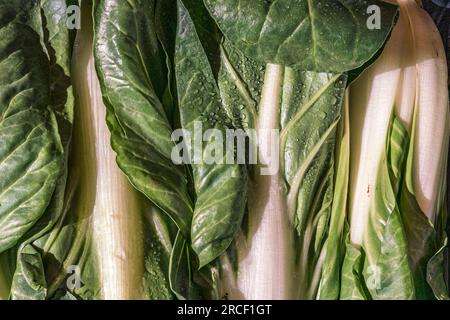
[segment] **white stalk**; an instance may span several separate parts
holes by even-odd
[[[386,137],[388,132],[390,121],[393,114],[397,91],[400,85],[403,34],[405,19],[401,18],[394,30],[392,35],[379,59],[351,86],[351,108],[350,112],[351,136],[350,198],[350,237],[352,242],[357,245],[362,245],[377,184],[377,177],[380,166],[385,164]]]
[[[120,300],[140,298],[141,282],[143,271],[143,240],[139,207],[135,192],[116,164],[115,155],[110,145],[110,134],[106,124],[105,115],[105,107],[102,101],[101,93],[94,65],[94,60],[92,52],[92,33],[90,23],[83,22],[83,27],[77,36],[74,55],[73,75],[76,100],[76,113],[77,131],[73,135],[80,135],[82,145],[87,154],[83,158],[94,163],[87,164],[87,167],[96,167],[90,174],[95,174],[96,184],[94,209],[92,215],[93,240],[97,257],[103,299],[115,299]],[[81,175],[89,173],[80,171]]]
[[[395,112],[397,116],[411,135],[412,131],[415,101],[416,97],[417,73],[414,44],[413,36],[409,19],[407,17],[407,13],[404,6],[400,6],[400,10],[401,22],[396,27],[403,36],[402,42],[403,44],[403,52],[401,64],[402,68],[401,83],[399,88],[397,91],[397,96],[395,104]]]
[[[273,148],[279,141],[278,135],[273,135],[273,130],[279,130],[281,95],[283,75],[283,68],[278,65],[269,64],[267,66],[259,113],[257,128],[258,132],[258,147],[259,165],[255,173],[254,185],[249,198],[249,232],[248,247],[243,250],[240,255],[238,282],[238,290],[231,291],[230,298],[274,300],[288,299],[292,298],[291,293],[293,253],[292,231],[286,209],[285,190],[278,170],[270,175],[263,175],[261,169],[269,167],[278,169],[279,154]]]
[[[438,199],[443,178],[445,174],[446,153],[448,145],[449,123],[447,80],[448,78],[445,52],[440,35],[431,17],[412,0],[400,0],[400,5],[405,7],[409,17],[414,40],[415,55],[417,71],[417,95],[416,100],[414,144],[413,181],[416,199],[422,211],[434,222],[437,211]]]

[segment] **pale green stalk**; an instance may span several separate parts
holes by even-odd
[[[379,59],[351,86],[351,107],[350,114],[351,136],[350,200],[350,237],[352,242],[357,245],[363,244],[367,226],[371,218],[370,214],[378,184],[380,166],[386,166],[386,139],[394,109],[397,92],[400,87],[401,74],[402,44],[403,28],[398,27],[406,22],[401,18],[393,32],[391,37]]]
[[[106,109],[103,103],[92,52],[92,32],[89,23],[84,23],[82,29],[78,34],[75,46],[73,70],[74,87],[76,96],[78,130],[74,134],[79,135],[81,148],[85,161],[94,161],[85,165],[86,172],[79,172],[80,176],[88,173],[95,182],[95,190],[90,191],[95,194],[95,200],[92,216],[92,236],[96,254],[101,285],[101,298],[108,300],[124,300],[142,298],[141,283],[144,267],[144,249],[142,224],[138,202],[135,192],[117,165],[115,160],[116,156],[110,145],[110,134],[106,122]]]
[[[449,124],[448,94],[447,83],[448,76],[445,51],[438,31],[431,17],[412,0],[402,0],[398,3],[405,8],[409,18],[414,42],[417,76],[414,137],[413,184],[417,202],[422,210],[433,223],[436,219],[437,211],[444,198],[440,195],[445,175],[446,151],[448,146]]]
[[[242,249],[240,254],[241,258],[239,265],[238,286],[239,293],[232,294],[229,298],[261,299],[278,300],[291,298],[292,273],[294,261],[292,231],[287,213],[285,192],[285,188],[279,172],[272,172],[268,176],[264,169],[278,167],[279,155],[274,153],[273,145],[279,143],[277,135],[273,136],[273,130],[278,130],[283,76],[283,66],[270,64],[267,67],[257,123],[258,137],[258,148],[259,164],[256,170],[253,187],[249,200],[249,236],[247,240],[247,247]]]

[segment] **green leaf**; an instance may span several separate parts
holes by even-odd
[[[395,6],[376,0],[365,0],[361,1],[347,0],[280,0],[276,1],[256,0],[203,0],[224,34],[236,47],[247,55],[256,58],[265,63],[272,63],[298,67],[304,70],[333,72],[339,73],[358,68],[371,58],[385,42],[391,30],[397,10]],[[367,27],[372,23],[372,18],[380,18],[379,28],[375,29]],[[367,10],[376,6],[379,10],[379,16],[375,17],[372,11]]]
[[[72,51],[75,38],[75,30],[68,29],[67,24],[67,10],[69,6],[78,4],[78,0],[41,0],[41,6],[43,14],[42,18],[44,39],[48,55],[50,59],[51,99],[57,117],[62,143],[66,147],[70,141],[73,118],[74,99],[70,76],[72,56]]]
[[[370,300],[370,294],[365,286],[365,282],[362,274],[364,259],[364,253],[350,242],[348,229],[349,229],[347,224],[346,232],[344,233],[346,246],[345,258],[342,265],[342,274],[339,298],[343,300]]]
[[[405,154],[403,163],[402,172],[393,169],[393,176],[401,183],[400,196],[399,202],[403,218],[406,234],[408,241],[408,255],[411,269],[414,274],[415,294],[417,300],[449,299],[448,292],[445,282],[445,266],[443,258],[443,252],[447,242],[447,237],[445,233],[445,223],[439,223],[440,220],[446,221],[447,214],[445,202],[438,203],[436,206],[439,218],[435,226],[422,211],[415,197],[412,180],[413,174],[414,138],[414,134],[411,140],[406,130],[401,124],[397,118],[394,119],[394,132],[397,131],[397,136],[404,136],[406,140],[406,144],[408,148],[408,154]],[[441,188],[441,199],[445,198],[444,192],[445,184]],[[446,170],[442,169],[442,177]],[[399,145],[398,138],[395,144]]]
[[[386,138],[386,150],[381,157],[377,175],[376,184],[369,187],[374,188],[369,209],[369,215],[362,242],[361,247],[349,243],[346,258],[351,260],[343,264],[349,266],[344,269],[341,299],[351,299],[356,295],[364,296],[368,299],[376,299],[403,300],[416,298],[414,279],[414,270],[411,269],[409,255],[410,246],[405,229],[404,210],[397,201],[397,195],[399,191],[399,183],[392,177],[403,168],[404,160],[408,151],[407,131],[395,116],[391,122]],[[353,278],[350,272],[350,268],[354,259],[352,252],[360,251],[360,268],[353,272]]]
[[[335,158],[336,142],[341,140],[341,134],[337,127],[341,118],[343,101],[347,77],[342,75],[299,71],[286,67],[284,80],[281,110],[281,127],[280,144],[284,177],[288,185],[287,198],[287,210],[297,234],[298,274],[299,279],[298,292],[299,297],[303,299],[315,299],[318,290],[322,272],[323,260],[327,251],[325,245],[328,237],[334,233],[339,233],[339,229],[334,230],[330,227],[333,202],[336,169]],[[341,189],[338,194],[343,194]]]
[[[191,270],[196,269],[191,266],[193,257],[189,245],[183,237],[181,233],[178,233],[176,237],[170,257],[169,272],[170,287],[179,300],[195,300],[200,298],[198,288],[193,281],[193,275]]]
[[[68,150],[71,137],[74,99],[72,91],[70,75],[72,49],[74,37],[73,32],[66,27],[66,11],[68,6],[73,4],[77,1],[54,0],[40,1],[42,13],[42,22],[41,31],[50,64],[50,100],[56,116],[59,132],[65,153],[65,164],[57,182],[57,186],[50,203],[44,214],[27,234],[24,240],[17,250],[17,262],[22,271],[14,273],[14,282],[12,287],[13,297],[19,292],[25,290],[28,298],[41,299],[43,294],[32,287],[26,288],[22,284],[22,288],[15,287],[17,283],[29,283],[22,278],[33,272],[26,268],[31,265],[24,262],[23,258],[29,257],[23,253],[34,249],[33,242],[43,237],[45,238],[62,214],[64,202],[64,196],[66,187],[67,171]],[[42,248],[39,243],[34,243],[39,249],[35,254],[37,259],[42,259],[39,255]]]
[[[104,100],[107,107],[107,121],[112,134],[112,145],[117,154],[117,162],[135,187],[144,194],[156,205],[171,217],[186,237],[189,235],[192,215],[192,204],[187,186],[187,176],[185,168],[174,164],[170,157],[175,144],[171,138],[174,127],[162,102],[168,81],[166,74],[166,55],[157,38],[154,22],[155,1],[138,0],[134,1],[104,0],[96,2],[94,11],[95,31],[95,51],[96,63]]]
[[[341,269],[345,254],[345,242],[348,193],[350,146],[349,105],[347,97],[344,101],[343,119],[340,124],[338,136],[340,141],[337,145],[337,158],[333,201],[329,227],[328,236],[324,244],[324,248],[325,252],[320,283],[317,295],[317,299],[326,300],[335,300],[339,299],[340,293]]]
[[[176,235],[175,225],[170,221],[169,217],[158,210],[149,206],[144,215],[145,219],[146,232],[145,251],[145,270],[143,284],[145,294],[148,299],[155,300],[165,300],[174,299],[172,290],[171,292],[169,277],[170,259]]]
[[[52,79],[49,67],[50,63],[47,49],[43,47],[41,9],[38,2],[20,1],[0,1],[0,32],[1,36],[0,47],[0,136],[2,137],[0,145],[0,169],[4,174],[0,184],[0,231],[2,235],[0,242],[0,252],[12,247],[36,222],[43,214],[51,199],[62,169],[63,151],[55,112],[57,108],[52,103]]]
[[[235,152],[226,149],[226,129],[230,127],[230,121],[222,105],[219,91],[214,76],[214,67],[211,63],[210,48],[215,48],[219,40],[209,36],[207,41],[201,41],[200,36],[207,37],[199,31],[205,25],[204,18],[207,13],[205,9],[201,4],[188,6],[189,10],[178,0],[179,10],[175,57],[175,66],[181,122],[184,129],[191,132],[193,143],[187,146],[188,153],[191,157],[196,199],[191,232],[192,249],[198,254],[200,268],[214,260],[228,248],[240,226],[244,212],[246,197],[246,173],[244,165],[232,164],[227,164],[226,159],[229,152]],[[202,142],[202,137],[195,138],[196,126],[201,126],[204,133],[211,129],[218,129],[221,137],[212,136]],[[215,157],[212,164],[208,164],[205,157],[213,153]],[[216,154],[208,151],[218,146],[222,150],[222,154]],[[196,150],[192,150],[198,144],[202,150],[201,154]]]
[[[20,256],[18,258],[18,263],[15,277],[12,286],[13,288],[11,298],[15,300],[25,300],[38,299],[42,300],[46,298],[47,292],[47,285],[45,277],[43,263],[40,254],[31,246],[29,246],[20,252]]]
[[[232,125],[236,128],[247,130],[255,127],[257,116],[257,109],[261,96],[262,85],[264,77],[265,65],[258,62],[251,58],[245,56],[230,44],[230,42],[225,40],[221,46],[221,65],[219,73],[218,82],[222,103],[227,115],[232,120]]]
[[[96,82],[90,83],[90,88],[86,84],[93,76],[91,45],[92,45],[91,14],[92,7],[86,2],[83,8],[83,31],[79,33],[78,44],[83,43],[85,48],[78,47],[74,64],[78,68],[74,73],[74,84],[77,91],[78,101],[75,116],[74,136],[72,140],[69,168],[69,174],[64,202],[64,214],[51,233],[39,240],[39,245],[43,248],[46,274],[49,284],[47,299],[100,299],[113,292],[117,297],[121,297],[122,292],[115,294],[114,290],[126,290],[123,295],[149,299],[169,299],[173,297],[169,287],[168,275],[171,247],[175,237],[174,225],[168,216],[155,208],[146,197],[140,195],[128,185],[127,181],[118,176],[113,163],[98,156],[99,149],[102,155],[108,154],[109,144],[102,117],[103,111],[95,112],[93,108],[104,107],[96,99]],[[126,283],[119,283],[115,286],[110,281],[115,268],[105,267],[102,263],[110,263],[109,257],[118,264],[116,268],[129,268],[124,264],[119,263],[115,250],[108,251],[108,245],[122,247],[132,273],[115,273],[123,277],[122,281],[130,281],[134,287],[128,288]],[[119,232],[130,233],[122,239],[113,238],[111,243],[102,243],[101,237],[108,236],[109,230],[102,229],[102,217],[112,215],[117,218],[115,223],[107,224],[112,228],[118,228]],[[111,209],[120,211],[120,216],[115,212],[108,212],[103,196],[114,201],[114,197],[121,198]],[[80,281],[79,286],[69,286],[74,276],[78,276]],[[104,182],[110,182],[121,187],[118,194],[117,188],[106,186]],[[79,269],[79,274],[73,274],[72,267]],[[130,246],[136,245],[134,253],[126,252],[132,251]],[[136,243],[127,243],[131,237]],[[106,174],[102,166],[108,166]]]
[[[435,298],[439,300],[449,300],[448,288],[445,282],[445,269],[444,271],[445,262],[444,261],[445,249],[447,245],[447,240],[442,246],[428,262],[426,271],[427,275],[427,281],[428,285],[432,288],[433,292]]]

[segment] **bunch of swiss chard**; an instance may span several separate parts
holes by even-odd
[[[0,0],[0,298],[28,299],[448,299],[444,261],[446,243],[446,178],[449,127],[447,69],[442,41],[431,19],[415,0],[237,0],[81,0]],[[81,29],[70,28],[68,12],[81,15]],[[243,136],[244,147],[228,148],[230,131],[234,142]]]

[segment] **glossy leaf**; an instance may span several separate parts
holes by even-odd
[[[193,179],[195,188],[196,198],[191,234],[192,247],[199,257],[201,267],[211,262],[227,249],[240,225],[244,212],[246,196],[246,174],[244,166],[236,164],[226,164],[227,152],[234,152],[226,149],[225,138],[218,142],[223,151],[221,155],[215,155],[213,163],[208,165],[204,158],[209,156],[208,149],[214,148],[217,144],[215,140],[220,138],[213,136],[200,143],[203,150],[201,154],[194,150],[195,143],[187,148],[193,162]],[[178,32],[176,44],[175,65],[182,128],[195,135],[196,125],[202,126],[203,132],[212,129],[218,129],[223,139],[230,122],[222,106],[219,91],[214,76],[213,70],[205,50],[214,46],[212,37],[206,42],[200,42],[198,29],[201,24],[195,20],[205,16],[206,12],[202,5],[191,5],[188,11],[179,0]]]
[[[334,300],[339,299],[340,293],[341,269],[345,254],[345,237],[347,230],[346,225],[346,221],[348,193],[349,168],[350,148],[350,137],[349,108],[348,93],[346,93],[343,106],[344,110],[342,113],[343,119],[340,125],[338,135],[340,142],[336,144],[337,155],[334,194],[334,199],[331,213],[328,236],[324,244],[324,248],[325,252],[322,267],[322,275],[317,294],[317,299],[324,300]]]
[[[287,210],[298,236],[297,249],[298,257],[299,297],[305,299],[312,299],[316,297],[321,277],[323,258],[327,251],[325,245],[328,237],[335,233],[339,233],[339,229],[335,230],[330,228],[331,214],[332,212],[336,169],[335,158],[336,142],[341,140],[338,124],[341,118],[343,101],[346,84],[346,75],[339,75],[310,72],[301,72],[287,68],[285,73],[281,111],[281,120],[282,128],[280,139],[283,173],[288,186],[287,197]],[[345,184],[340,187],[345,188]]]
[[[50,73],[51,87],[50,96],[58,124],[58,128],[65,153],[65,164],[57,183],[57,186],[50,203],[43,217],[35,224],[17,250],[18,267],[22,269],[20,273],[15,271],[12,289],[14,299],[21,294],[29,299],[40,299],[42,294],[27,281],[23,279],[33,274],[33,271],[28,269],[29,265],[23,259],[30,255],[24,252],[34,251],[35,259],[44,265],[41,253],[42,248],[41,244],[63,213],[64,198],[66,189],[68,152],[71,139],[73,116],[73,95],[70,76],[72,49],[74,37],[74,30],[69,30],[66,25],[67,15],[67,8],[76,2],[71,0],[49,0],[40,2],[42,14],[42,22],[41,31],[46,50],[50,60]],[[47,294],[47,283],[40,289],[44,294],[43,299]],[[40,272],[45,276],[45,268]],[[36,246],[40,250],[35,250]]]
[[[197,285],[192,281],[193,277],[191,271],[192,269],[191,264],[193,263],[192,258],[192,254],[189,245],[183,237],[181,233],[178,233],[174,243],[173,249],[170,257],[169,274],[170,287],[179,300],[194,299],[199,299],[199,293]]]
[[[97,3],[95,7],[95,53],[97,67],[105,103],[108,109],[107,119],[112,135],[112,145],[118,156],[117,161],[134,186],[171,217],[186,237],[190,234],[190,223],[192,216],[192,202],[188,193],[186,171],[184,167],[175,165],[171,159],[171,153],[175,145],[171,138],[173,127],[162,103],[162,96],[167,85],[165,53],[157,39],[153,16],[156,1],[144,1],[140,0],[127,2],[115,0],[104,0]]]
[[[389,34],[396,14],[396,7],[384,2],[373,0],[356,1],[352,0],[313,0],[281,0],[277,1],[253,0],[204,0],[207,7],[226,37],[240,50],[249,56],[256,58],[265,63],[281,64],[311,71],[343,72],[358,68],[371,58],[382,46]],[[374,30],[373,25],[377,20],[379,23]]]
[[[62,168],[63,160],[63,150],[55,113],[57,107],[52,105],[51,90],[52,79],[49,67],[50,63],[46,48],[43,47],[41,9],[38,2],[20,1],[5,1],[0,3],[1,20],[0,32],[3,36],[0,46],[1,63],[0,90],[0,134],[2,138],[0,146],[0,170],[4,173],[0,186],[0,228],[2,235],[0,242],[0,252],[15,245],[20,237],[24,235],[43,214],[51,199]]]

